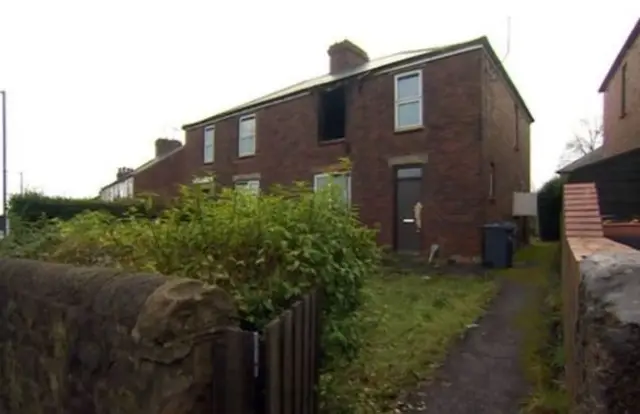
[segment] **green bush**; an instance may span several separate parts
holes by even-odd
[[[359,337],[354,315],[362,302],[362,290],[364,279],[377,270],[380,254],[376,244],[374,231],[361,225],[353,211],[337,199],[337,189],[330,186],[314,194],[306,184],[298,184],[288,189],[279,188],[270,193],[257,197],[241,190],[224,189],[215,200],[197,189],[185,187],[176,203],[163,211],[153,220],[130,214],[118,217],[103,210],[83,212],[66,221],[57,220],[47,226],[44,236],[21,256],[74,264],[108,266],[127,270],[157,272],[168,275],[198,279],[222,287],[235,297],[245,326],[258,329],[284,310],[298,297],[318,285],[324,290],[325,329],[323,346],[327,364],[334,359],[350,359],[356,355],[359,345]]]
[[[9,212],[14,219],[18,219],[23,222],[34,223],[42,223],[43,219],[53,219],[68,220],[83,212],[90,211],[102,211],[120,217],[130,214],[130,209],[140,209],[142,206],[140,200],[126,200],[114,202],[108,202],[95,198],[83,198],[79,199],[60,197],[50,197],[34,192],[27,193],[13,196],[10,201]]]
[[[566,181],[562,176],[556,176],[544,184],[542,188],[538,191],[538,205],[539,235],[542,241],[556,241],[560,239],[561,224],[563,196],[563,187]]]

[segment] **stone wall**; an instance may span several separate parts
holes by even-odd
[[[214,330],[233,325],[235,310],[230,297],[224,292],[193,280],[173,279],[153,274],[130,274],[110,269],[82,268],[24,260],[4,259],[0,261],[0,413],[37,414],[41,413],[88,414],[152,413],[173,414],[207,412],[210,386],[213,374],[211,362]]]
[[[617,253],[611,252],[597,253],[586,258],[580,263],[581,281],[579,295],[579,316],[576,328],[576,352],[580,361],[577,394],[577,412],[594,414],[607,413],[616,414],[638,412],[640,405],[640,301],[640,253],[635,252]]]
[[[619,414],[637,412],[640,405],[640,300],[640,252],[604,237],[596,189],[594,184],[567,184],[564,191],[564,233],[562,244],[563,323],[564,327],[566,381],[573,413],[606,414]]]

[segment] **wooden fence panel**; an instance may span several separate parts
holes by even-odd
[[[296,414],[301,413],[302,411],[303,369],[303,350],[304,328],[304,323],[303,302],[300,301],[293,305],[294,325],[294,352],[293,356],[294,362],[294,379],[295,383],[294,394],[294,405]]]
[[[213,359],[213,391],[212,406],[214,414],[255,414],[255,403],[254,348],[255,338],[254,333],[235,329],[222,330],[216,335]]]
[[[216,335],[213,360],[214,376],[212,399],[212,412],[216,414],[316,414],[318,410],[318,400],[316,390],[319,377],[320,295],[314,291],[304,297],[266,326],[258,345],[257,340],[257,333],[235,329],[222,331]]]
[[[310,400],[311,384],[309,380],[309,375],[310,366],[309,361],[310,353],[309,342],[310,322],[310,304],[312,300],[311,295],[308,295],[302,303],[303,318],[302,319],[302,365],[301,369],[302,373],[301,383],[302,381],[301,398],[302,407],[300,412],[303,414],[311,414],[309,407]]]
[[[282,346],[281,350],[282,354],[281,358],[283,362],[282,365],[282,373],[283,383],[281,392],[282,392],[283,405],[282,414],[297,414],[293,405],[294,386],[293,379],[294,381],[293,372],[294,366],[293,351],[293,315],[292,311],[288,310],[281,316],[282,340]]]
[[[266,326],[264,341],[265,345],[264,350],[265,387],[266,399],[266,414],[281,414],[283,407],[283,396],[281,391],[283,387],[282,367],[283,361],[282,354],[282,324],[280,319],[275,319]]]

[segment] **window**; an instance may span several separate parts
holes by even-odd
[[[210,175],[208,176],[194,177],[193,182],[194,186],[195,186],[206,195],[215,195],[215,188],[216,184],[215,181],[214,176]]]
[[[246,180],[242,181],[236,181],[235,184],[235,188],[238,189],[243,189],[249,192],[250,193],[257,195],[260,193],[260,181],[258,180]]]
[[[422,117],[422,76],[420,70],[406,73],[395,75],[395,129],[400,130],[422,126],[423,122]]]
[[[255,115],[240,117],[239,124],[238,153],[238,157],[250,156],[255,154],[256,142],[256,128]]]
[[[205,128],[204,133],[204,139],[203,162],[206,164],[214,162],[215,150],[215,126],[210,126]]]
[[[342,139],[345,137],[346,123],[346,90],[344,86],[340,86],[333,89],[322,92],[320,96],[319,115],[319,137],[320,141],[329,141]]]
[[[490,164],[489,181],[489,198],[494,200],[495,196],[495,165],[492,161]]]
[[[626,63],[622,65],[621,74],[621,111],[620,116],[623,117],[627,114],[626,107],[626,82],[627,65]]]
[[[314,191],[318,190],[325,187],[330,184],[334,185],[341,189],[341,193],[344,200],[349,204],[351,203],[351,178],[350,174],[328,174],[325,173],[321,174],[316,174],[314,177]]]

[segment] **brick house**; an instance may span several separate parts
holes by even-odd
[[[115,180],[109,184],[101,188],[99,192],[100,198],[106,201],[111,201],[122,198],[126,198],[145,193],[153,193],[163,197],[170,197],[174,195],[173,191],[179,183],[183,182],[183,167],[181,154],[182,143],[176,140],[160,138],[155,141],[155,157],[135,169],[124,167],[118,169]]]
[[[565,174],[569,183],[595,183],[597,188],[600,211],[603,218],[622,221],[640,217],[640,38],[640,18],[634,27],[614,60],[601,85],[599,91],[603,93],[603,117],[604,137],[602,146],[558,171],[561,174]]]
[[[217,183],[226,186],[233,185],[265,190],[273,184],[304,180],[319,188],[326,182],[326,168],[344,156],[352,160],[351,174],[336,177],[365,224],[379,226],[379,242],[401,251],[428,252],[432,244],[438,244],[445,256],[476,257],[481,251],[480,226],[488,221],[512,219],[513,193],[519,191],[528,192],[530,184],[530,128],[533,118],[485,36],[462,43],[441,47],[403,52],[372,60],[362,49],[347,40],[334,44],[328,49],[330,73],[294,85],[216,115],[185,125],[186,143],[170,156],[157,162],[144,180],[135,176],[135,192],[139,193],[138,182],[144,181],[144,188],[168,195],[176,192],[176,184],[197,181],[209,173],[215,173]]]
[[[599,89],[603,96],[603,145],[597,149],[563,168],[558,172],[562,174],[569,174],[582,168],[629,151],[640,148],[640,17],[610,67]]]

